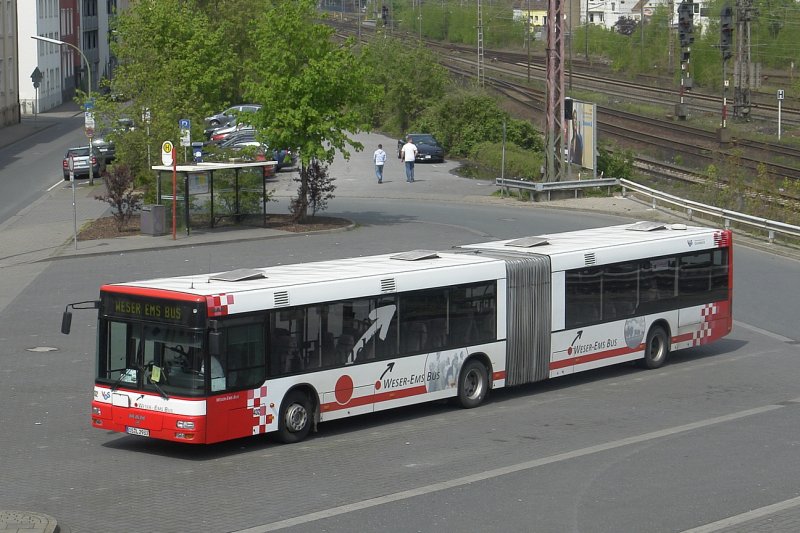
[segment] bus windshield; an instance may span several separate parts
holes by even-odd
[[[99,382],[111,383],[114,388],[121,387],[158,393],[164,396],[196,396],[204,394],[206,389],[205,370],[209,365],[205,361],[207,352],[203,346],[203,336],[201,332],[170,325],[106,320],[101,323],[101,332],[97,373],[96,377]],[[214,375],[214,365],[211,365],[212,374],[210,383],[221,378]]]

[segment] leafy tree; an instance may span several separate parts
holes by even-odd
[[[314,22],[316,3],[312,0],[284,0],[272,2],[256,15],[250,30],[250,43],[254,47],[252,59],[245,63],[246,80],[243,84],[247,98],[264,105],[252,120],[260,138],[271,146],[299,148],[301,168],[316,160],[331,163],[338,149],[346,159],[349,155],[348,146],[360,151],[364,147],[350,136],[369,127],[369,122],[358,110],[379,96],[371,80],[369,70],[354,53],[355,42],[351,39],[339,45],[332,40],[334,29]],[[304,177],[301,181],[296,217],[301,221],[307,214],[308,182]]]
[[[297,210],[304,205],[311,207],[312,213],[312,217],[319,211],[327,209],[327,201],[335,197],[333,193],[336,187],[333,183],[333,179],[329,174],[327,164],[322,163],[318,160],[312,160],[309,165],[303,167],[300,172],[300,177],[295,180],[307,183],[306,194],[306,198],[302,202],[300,196],[302,190],[298,190],[298,197],[292,200],[290,210],[297,218]]]
[[[613,26],[613,27],[618,33],[623,35],[630,36],[635,32],[639,25],[637,21],[631,17],[621,16],[617,21]]]
[[[122,231],[132,217],[133,213],[141,208],[141,194],[135,191],[134,178],[128,166],[124,164],[116,164],[103,174],[106,190],[104,194],[95,196],[95,199],[108,203],[113,209],[112,213],[116,223],[118,231]]]
[[[374,40],[363,49],[361,56],[363,63],[371,70],[371,81],[377,86],[381,99],[372,101],[364,110],[374,126],[379,125],[385,130],[403,134],[408,132],[411,124],[433,103],[439,100],[446,92],[449,83],[447,72],[438,62],[437,56],[427,48],[408,45],[397,39],[388,38]]]
[[[152,173],[147,167],[147,147],[149,143],[151,153],[159,154],[162,140],[171,140],[177,145],[178,119],[192,118],[194,139],[202,138],[203,117],[218,111],[232,100],[239,100],[234,89],[235,73],[240,71],[239,61],[229,45],[230,38],[218,16],[212,16],[193,0],[142,0],[133,3],[117,17],[114,27],[116,38],[111,47],[119,62],[112,84],[111,93],[120,93],[130,96],[132,100],[121,104],[107,100],[98,102],[98,110],[111,120],[116,116],[126,115],[135,120],[136,130],[125,135],[117,145],[117,158],[129,164],[133,173],[147,185],[151,185]],[[143,107],[151,110],[150,137],[141,117]]]

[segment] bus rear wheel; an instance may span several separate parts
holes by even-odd
[[[669,342],[667,334],[664,328],[660,326],[653,326],[650,330],[647,337],[645,349],[645,355],[641,365],[648,369],[656,369],[661,367],[666,361],[669,351]]]
[[[471,360],[464,365],[460,374],[458,386],[458,398],[460,405],[464,408],[472,408],[476,407],[482,403],[487,393],[489,385],[488,380],[488,373],[486,367],[480,362],[475,360]]]
[[[279,428],[277,434],[278,440],[284,443],[293,443],[301,441],[308,435],[311,426],[312,414],[311,402],[306,394],[299,391],[293,391],[287,395],[281,407],[279,422]]]

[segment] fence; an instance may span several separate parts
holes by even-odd
[[[535,196],[541,193],[547,193],[547,200],[551,200],[551,192],[556,191],[573,191],[577,199],[579,190],[587,188],[604,187],[608,187],[608,194],[611,195],[611,187],[619,184],[619,180],[615,178],[602,178],[570,181],[548,182],[534,182],[519,180],[500,178],[496,178],[496,185],[501,186],[507,194],[509,188],[514,188],[520,191],[526,190],[531,192],[531,201],[535,200]]]
[[[654,209],[658,207],[658,202],[670,205],[685,212],[688,219],[692,220],[694,213],[701,213],[722,220],[725,227],[729,228],[732,223],[743,225],[765,232],[769,243],[773,243],[777,233],[794,238],[800,238],[800,227],[768,219],[757,217],[688,200],[659,191],[636,183],[626,179],[618,179],[619,183],[622,187],[622,195],[626,196],[628,190],[650,198]]]

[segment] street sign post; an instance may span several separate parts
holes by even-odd
[[[170,166],[173,164],[174,154],[174,148],[173,144],[169,141],[164,141],[162,145],[162,164],[165,166]]]
[[[73,221],[74,237],[74,246],[77,251],[77,220],[76,197],[75,187],[74,170],[74,157],[71,152],[68,159],[68,166],[72,192]],[[91,160],[90,163],[91,166]]]
[[[172,237],[174,241],[176,238],[176,226],[177,214],[176,210],[177,206],[177,172],[176,168],[177,164],[174,146],[171,141],[164,141],[162,145],[162,164],[165,166],[173,166],[172,193]]]

